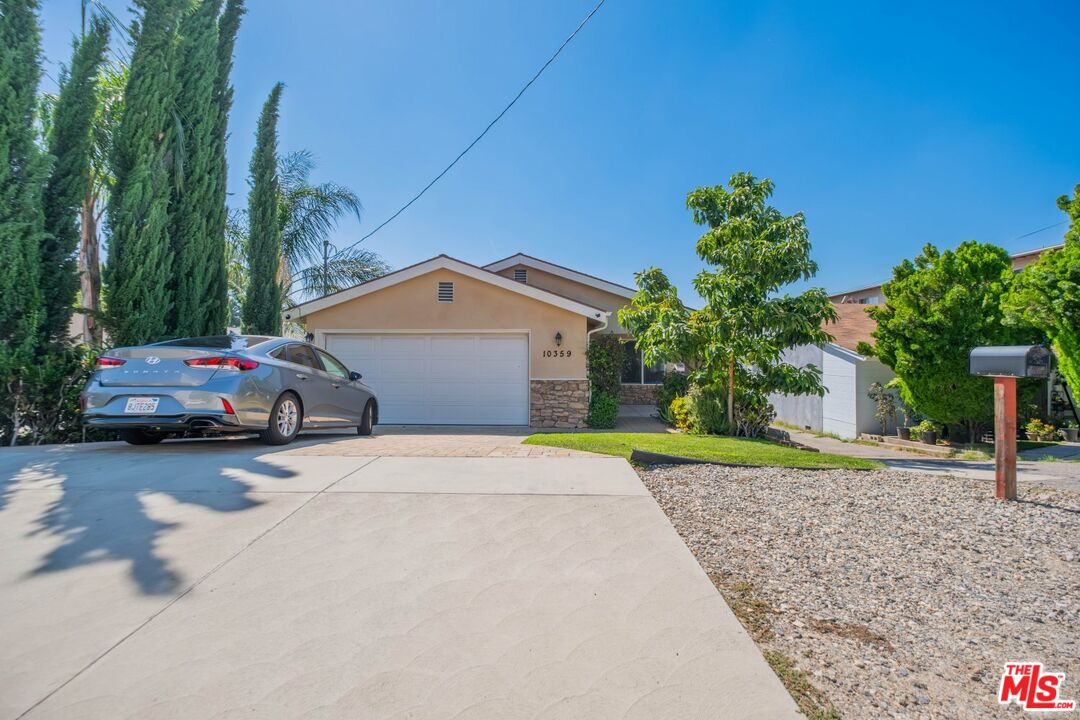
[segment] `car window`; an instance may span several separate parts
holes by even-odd
[[[292,344],[288,346],[288,361],[297,364],[309,367],[315,369],[321,369],[319,362],[311,348],[305,345],[299,344]]]
[[[346,379],[349,379],[349,372],[336,358],[321,350],[317,350],[319,356],[327,373]]]
[[[286,352],[288,345],[282,345],[269,353],[270,357],[280,360],[287,360],[287,356]]]

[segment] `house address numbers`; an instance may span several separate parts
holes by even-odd
[[[548,357],[552,358],[559,357],[571,357],[572,351],[570,350],[552,349],[547,350],[542,350],[542,357]]]

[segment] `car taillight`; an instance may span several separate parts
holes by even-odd
[[[184,361],[187,366],[194,367],[198,367],[223,370],[248,371],[252,370],[258,367],[259,363],[255,361],[247,359],[228,356],[214,356],[216,357],[193,358]]]
[[[226,413],[231,415],[235,415],[235,411],[229,402],[226,398],[222,397],[221,400],[223,408]]]
[[[103,356],[102,356],[97,359],[96,365],[100,368],[103,367],[114,367],[123,365],[126,361],[121,359]]]

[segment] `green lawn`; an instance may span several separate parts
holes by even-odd
[[[751,465],[799,468],[832,468],[873,469],[884,467],[876,461],[824,453],[816,453],[783,446],[766,440],[664,433],[537,433],[526,439],[525,444],[559,447],[629,458],[633,449],[679,456],[696,459]]]

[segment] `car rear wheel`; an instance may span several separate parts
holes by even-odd
[[[373,422],[373,406],[371,401],[369,400],[363,412],[360,425],[357,426],[358,435],[367,436],[372,433]]]
[[[299,400],[293,393],[287,392],[278,398],[271,410],[269,428],[259,434],[264,443],[272,445],[284,445],[290,443],[297,435],[301,427],[302,419]]]
[[[119,436],[121,440],[133,445],[151,445],[159,443],[163,441],[167,435],[167,433],[155,432],[139,429],[124,429],[119,431]]]

